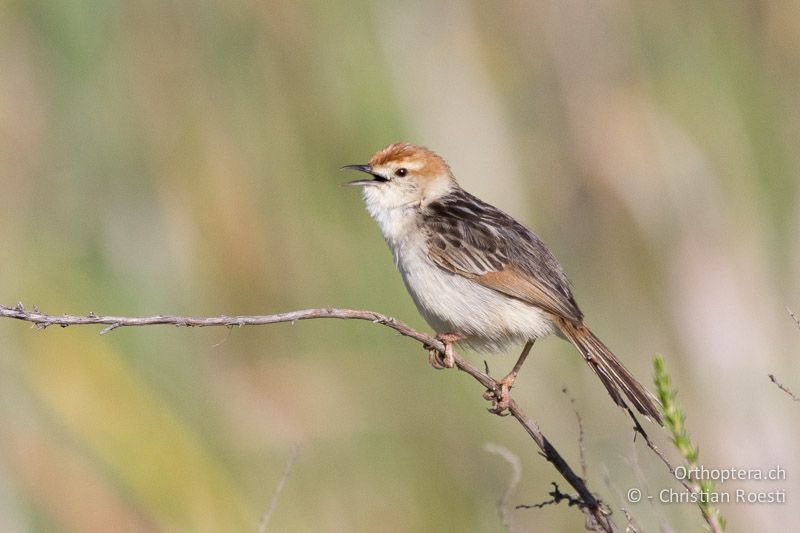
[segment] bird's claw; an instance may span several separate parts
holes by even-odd
[[[513,380],[509,381],[505,379],[504,380],[498,381],[496,386],[487,390],[483,395],[484,399],[492,403],[491,407],[487,408],[488,411],[499,416],[508,416],[511,399],[510,396],[510,390]]]
[[[443,352],[431,346],[425,346],[429,354],[429,363],[436,369],[453,368],[455,365],[455,359],[452,344],[465,338],[462,334],[456,333],[440,333],[435,336],[436,340],[440,341],[446,348]]]
[[[447,368],[451,368],[454,366],[454,362],[455,361],[451,360],[448,366],[447,354],[443,353],[439,350],[431,346],[424,346],[428,351],[428,355],[429,363],[433,368],[439,370]],[[451,354],[450,354],[452,359],[452,352]]]

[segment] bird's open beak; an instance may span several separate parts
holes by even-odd
[[[344,183],[345,186],[354,186],[373,185],[388,181],[385,177],[373,171],[370,165],[348,165],[340,168],[340,170],[355,170],[369,174],[374,177],[372,179],[356,180]]]

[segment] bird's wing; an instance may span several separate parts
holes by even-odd
[[[576,322],[582,320],[582,314],[572,296],[568,280],[558,262],[535,234],[501,211],[463,191],[457,191],[424,207],[421,213],[423,219],[422,230],[425,234],[429,258],[441,268],[473,280],[487,287],[530,304],[550,313]]]

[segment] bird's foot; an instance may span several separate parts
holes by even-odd
[[[495,387],[488,389],[483,395],[486,400],[493,404],[487,411],[500,416],[507,416],[511,400],[510,395],[510,391],[517,376],[512,372],[501,380],[497,381]]]
[[[495,382],[495,386],[486,391],[484,398],[492,402],[492,407],[487,410],[493,413],[502,416],[507,416],[511,401],[510,391],[516,379],[522,365],[529,354],[534,344],[535,339],[527,342],[523,350],[513,368],[503,379]]]
[[[455,363],[452,344],[466,338],[463,334],[457,333],[437,333],[436,339],[444,344],[445,348],[444,352],[430,346],[426,346],[429,354],[429,362],[435,369],[453,368]]]

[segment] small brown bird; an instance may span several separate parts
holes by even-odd
[[[429,149],[398,142],[378,151],[366,165],[350,165],[342,168],[365,172],[373,177],[348,183],[363,187],[363,196],[369,213],[378,223],[408,290],[420,312],[446,346],[446,352],[431,358],[433,366],[453,367],[452,343],[464,344],[481,351],[498,352],[513,344],[524,344],[524,348],[512,371],[501,382],[501,396],[495,407],[498,412],[508,408],[508,392],[536,339],[555,333],[571,342],[580,352],[618,405],[627,407],[623,395],[644,415],[661,424],[660,408],[656,400],[584,323],[582,314],[572,295],[569,282],[560,264],[535,234],[508,215],[465,191],[459,186],[446,162]]]

